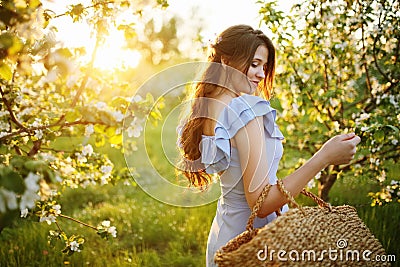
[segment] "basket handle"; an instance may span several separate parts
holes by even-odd
[[[250,231],[254,230],[253,224],[256,217],[260,209],[272,186],[271,184],[267,184],[263,189],[254,206],[250,215],[246,226],[246,230]],[[278,179],[277,182],[277,186],[279,190],[286,198],[290,204],[297,208],[305,215],[305,213],[301,206],[297,203],[293,197],[284,187],[282,180]],[[332,210],[331,205],[311,192],[302,189],[301,193],[306,196],[312,199],[319,206],[323,208],[328,208],[330,212]],[[276,211],[277,215],[281,215],[279,211]]]

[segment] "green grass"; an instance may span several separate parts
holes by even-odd
[[[6,228],[0,235],[0,266],[151,266],[204,266],[205,248],[209,229],[215,210],[215,203],[201,207],[191,208],[182,208],[170,206],[159,202],[150,197],[137,187],[129,186],[120,183],[114,186],[108,185],[101,187],[97,186],[84,189],[68,189],[63,196],[61,203],[63,212],[76,218],[95,225],[105,219],[109,219],[118,228],[118,238],[107,241],[103,240],[91,230],[64,219],[60,219],[60,226],[68,233],[80,233],[86,237],[85,246],[81,253],[76,253],[71,256],[65,256],[60,251],[63,247],[50,248],[47,242],[47,234],[49,229],[55,229],[55,225],[49,226],[45,224],[19,219],[13,228]],[[399,258],[399,232],[400,210],[398,205],[391,205],[373,208],[368,205],[359,205],[355,203],[360,216],[375,235],[384,245],[388,254],[395,254]],[[343,185],[344,181],[339,181],[332,192],[333,196],[349,189]]]
[[[115,185],[95,186],[84,189],[67,189],[60,200],[63,213],[93,225],[107,219],[117,227],[118,237],[107,241],[100,238],[94,231],[67,220],[60,218],[60,225],[67,234],[77,233],[86,237],[83,251],[67,257],[61,253],[61,244],[51,249],[47,243],[48,230],[57,229],[54,224],[50,226],[44,223],[33,222],[26,219],[19,219],[12,227],[4,229],[0,236],[0,266],[147,266],[151,267],[162,266],[205,266],[205,251],[208,233],[216,208],[215,203],[195,208],[174,207],[160,202],[147,195],[137,186],[126,186],[122,182]],[[371,180],[354,177],[344,177],[335,183],[330,195],[332,204],[340,205],[345,203],[356,207],[361,218],[382,243],[388,254],[395,254],[398,260],[392,266],[400,266],[400,205],[396,204],[379,207],[371,207],[367,193],[377,188]],[[156,141],[146,143],[146,147],[158,170],[173,180],[173,167],[165,158],[160,159],[161,154],[160,147],[160,123],[158,128],[151,127],[147,129],[147,139]],[[123,166],[124,157],[115,150],[106,151],[116,163],[116,168]],[[165,129],[166,137],[175,142],[174,129]],[[310,204],[308,200],[298,198],[299,203]],[[169,156],[174,151],[168,151]],[[141,158],[136,158],[140,162]]]
[[[71,256],[65,256],[60,252],[61,246],[51,249],[47,243],[47,236],[48,230],[56,228],[42,223],[32,222],[21,219],[16,223],[14,227],[5,229],[0,236],[0,266],[62,266],[66,263],[72,266],[203,266],[206,241],[212,218],[211,214],[216,210],[214,204],[196,208],[182,208],[165,205],[153,199],[144,193],[137,187],[127,186],[121,183],[114,186],[93,187],[85,189],[67,190],[61,202],[63,212],[76,218],[94,225],[108,218],[118,228],[118,238],[106,241],[97,236],[94,231],[64,219],[60,219],[60,226],[68,233],[80,233],[86,237],[85,246],[81,253],[76,253]]]

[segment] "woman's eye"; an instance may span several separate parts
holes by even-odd
[[[255,68],[256,67],[259,65],[256,63],[252,63],[251,66]]]

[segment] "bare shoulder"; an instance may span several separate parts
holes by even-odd
[[[263,122],[263,117],[259,116],[258,116],[248,122],[244,127],[239,130],[234,139],[239,143],[247,143],[246,140],[251,140],[251,143],[255,144],[259,144],[259,141],[263,140],[264,129]]]
[[[203,133],[206,135],[210,135],[210,136],[214,135],[214,131],[216,124],[217,121],[221,113],[225,107],[227,107],[234,97],[231,96],[226,94],[221,94],[217,96],[212,98],[207,99],[207,119],[205,124],[204,127]]]

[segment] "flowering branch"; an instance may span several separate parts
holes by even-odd
[[[9,112],[11,120],[20,128],[24,129],[25,130],[26,128],[22,123],[18,121],[18,120],[15,116],[12,110],[12,108],[10,104],[6,98],[5,94],[1,86],[0,87],[0,92],[2,97],[3,103],[4,103],[6,107],[8,112]]]
[[[58,126],[67,127],[77,125],[87,125],[91,124],[104,125],[108,125],[104,123],[99,121],[100,122],[92,122],[80,120],[76,120],[78,121],[68,122],[61,122],[59,121],[53,124],[39,126],[28,128],[24,127],[24,128],[6,135],[0,137],[0,141],[5,140],[11,137],[17,136],[23,133],[28,133],[28,134],[35,131],[36,130],[40,130],[47,129]]]
[[[76,219],[63,214],[59,214],[58,216],[59,216],[66,219],[76,222],[87,227],[91,228],[95,230],[99,230],[97,228],[93,226],[83,222]]]

